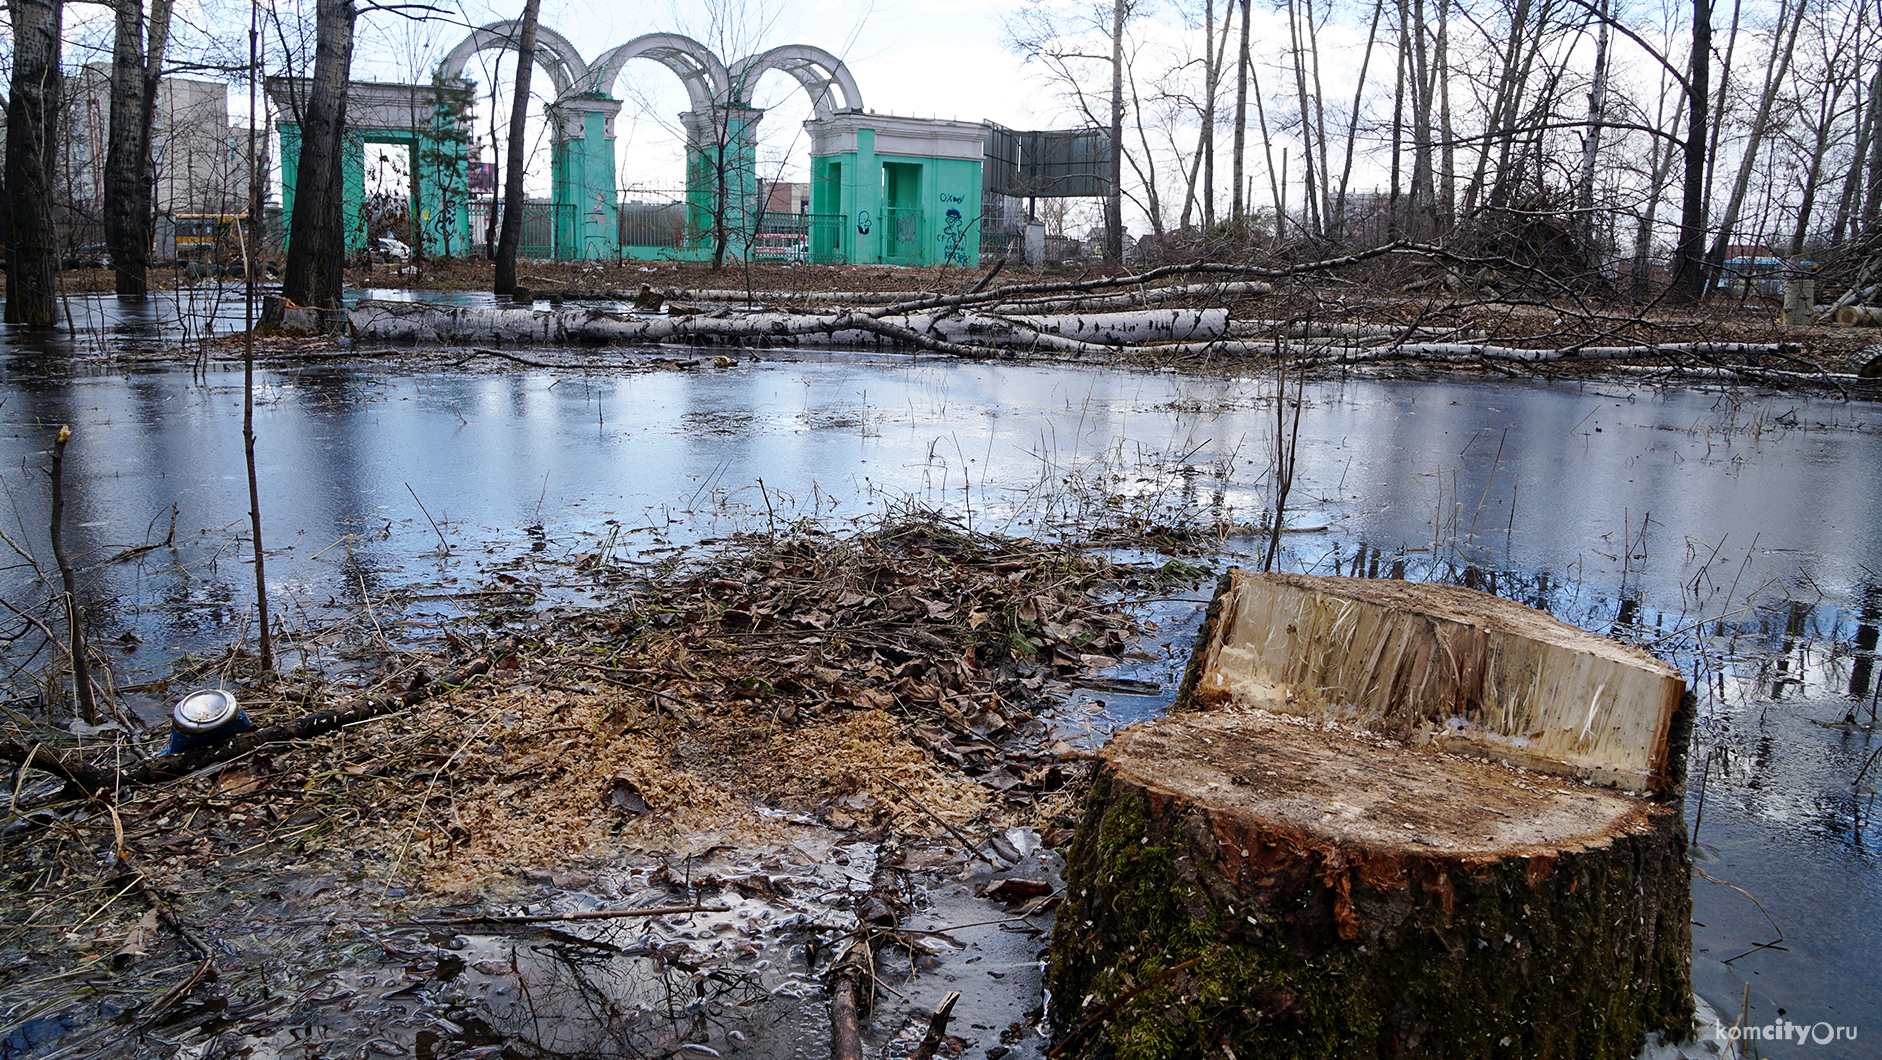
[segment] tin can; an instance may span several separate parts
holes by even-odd
[[[165,754],[172,755],[222,743],[234,736],[255,728],[233,694],[223,689],[210,688],[193,691],[182,698],[173,709],[171,739]]]

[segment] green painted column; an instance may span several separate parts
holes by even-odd
[[[298,166],[303,139],[299,123],[282,120],[277,127],[281,145],[282,213],[281,242],[284,250],[287,242],[289,222],[293,214],[298,174]]]
[[[849,197],[845,187],[855,167],[854,153],[834,156],[812,156],[811,214],[818,220],[809,233],[809,253],[811,261],[819,263],[851,262],[851,233]]]
[[[881,164],[875,152],[875,129],[858,128],[855,133],[856,150],[854,172],[847,183],[852,195],[852,204],[848,212],[848,225],[852,240],[852,263],[877,263],[882,261],[881,250],[883,243],[883,205]]]
[[[366,140],[362,131],[349,125],[342,137],[341,155],[343,212],[341,234],[343,253],[350,257],[370,244],[369,234],[364,231],[362,207],[365,197],[365,179],[364,164]]]
[[[557,204],[557,257],[564,259],[614,259],[620,255],[617,184],[614,171],[615,156],[612,123],[621,106],[620,101],[597,95],[588,95],[564,101],[551,108],[557,138],[552,150],[553,201]]]
[[[360,205],[364,196],[364,138],[358,131],[349,129],[342,137],[341,152],[343,208],[342,238],[344,253],[350,254],[361,248],[366,242],[361,226]],[[282,147],[282,199],[284,219],[291,218],[295,207],[298,167],[303,139],[300,126],[296,123],[282,122],[279,127]],[[283,242],[285,246],[286,234],[284,229]]]
[[[927,198],[935,213],[929,245],[930,254],[925,263],[977,268],[980,256],[982,171],[983,163],[979,160],[933,159],[925,170],[931,191]]]
[[[441,134],[435,123],[431,131],[415,134],[413,145],[414,163],[418,170],[419,199],[414,205],[416,227],[423,233],[424,251],[427,255],[463,256],[469,252],[468,183],[468,161],[462,140]]]
[[[755,129],[764,112],[760,109],[736,105],[715,105],[709,115],[696,111],[680,114],[687,135],[686,164],[689,238],[709,256],[713,248],[722,214],[728,258],[745,258],[756,235],[758,196],[755,150]]]

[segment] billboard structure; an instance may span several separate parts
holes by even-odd
[[[1113,149],[1108,129],[1091,128],[1068,130],[1016,131],[988,122],[985,168],[986,193],[1024,198],[1101,197],[1110,193],[1109,166]]]

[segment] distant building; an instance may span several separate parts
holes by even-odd
[[[1778,251],[1764,244],[1729,244],[1725,249],[1725,255],[1716,282],[1716,287],[1769,296],[1781,295],[1786,281],[1795,276],[1807,276],[1816,269],[1816,263],[1809,261],[1788,262]]]
[[[175,218],[208,215],[239,215],[246,211],[248,199],[248,125],[230,120],[225,83],[166,77],[160,83],[152,137],[152,153],[156,179],[154,194],[157,253],[175,253]],[[92,62],[67,79],[71,135],[66,138],[65,167],[72,194],[71,243],[78,244],[102,240],[103,170],[110,140],[110,65]]]
[[[774,213],[799,214],[809,211],[810,187],[808,183],[798,182],[776,182],[765,185],[765,195],[764,212]]]

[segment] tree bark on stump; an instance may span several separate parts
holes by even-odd
[[[1510,603],[1443,586],[1237,572],[1213,605],[1176,713],[1121,731],[1104,750],[1068,860],[1066,896],[1053,937],[1050,989],[1060,1057],[1635,1057],[1651,1032],[1678,1039],[1690,1035],[1690,862],[1680,801],[1691,704],[1674,672],[1646,656]],[[1548,686],[1582,691],[1575,722],[1586,750],[1601,745],[1603,729],[1642,733],[1660,746],[1604,772],[1613,789],[1576,779],[1591,772],[1571,755],[1551,768],[1532,748],[1557,753],[1566,743],[1539,729],[1516,734],[1508,755],[1491,730],[1500,717],[1543,728],[1566,718],[1520,700]],[[1602,699],[1619,661],[1656,678],[1622,702]],[[1350,640],[1369,618],[1386,623]]]

